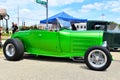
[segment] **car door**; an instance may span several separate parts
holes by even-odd
[[[33,37],[31,41],[32,43],[32,47],[36,49],[40,49],[42,51],[56,52],[59,51],[59,45],[58,32],[54,32],[45,30],[33,30],[32,29],[31,34]]]

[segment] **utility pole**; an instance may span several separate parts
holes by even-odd
[[[18,8],[17,10],[17,15],[18,13],[17,17],[18,25],[19,27],[19,4],[17,8]]]
[[[105,15],[103,14],[101,15],[103,22],[105,19]]]
[[[47,4],[46,5],[46,27],[48,30],[48,0],[46,0]]]

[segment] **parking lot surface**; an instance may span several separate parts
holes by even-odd
[[[18,61],[8,61],[3,57],[5,56],[0,56],[0,80],[119,80],[120,78],[120,52],[112,52],[113,58],[114,59],[111,64],[109,68],[105,71],[97,71],[89,70],[85,64],[84,62],[75,62],[69,59],[62,58],[44,57],[37,57],[29,55],[24,56],[24,58],[22,60]]]

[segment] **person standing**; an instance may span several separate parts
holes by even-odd
[[[18,28],[17,23],[16,25],[13,21],[12,24],[12,31],[13,35],[17,30],[18,32]]]
[[[70,25],[72,26],[72,30],[77,30],[77,29],[74,24]]]
[[[14,22],[12,22],[12,35],[14,32]]]
[[[0,48],[2,48],[2,26],[0,26]]]

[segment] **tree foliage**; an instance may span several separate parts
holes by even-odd
[[[116,22],[112,21],[112,22],[109,23],[113,24],[118,24]]]
[[[120,23],[119,26],[120,28]]]

